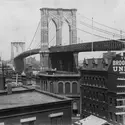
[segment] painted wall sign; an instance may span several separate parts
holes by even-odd
[[[115,72],[121,74],[125,74],[125,57],[121,56],[117,57],[113,60],[113,72]]]

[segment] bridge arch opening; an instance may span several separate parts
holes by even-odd
[[[69,40],[70,34],[70,28],[69,24],[67,20],[64,20],[62,26],[62,45],[69,45],[70,43],[70,38]]]
[[[57,26],[54,20],[53,19],[51,20],[50,21],[48,25],[48,35],[49,33],[48,38],[48,45],[49,47],[57,45],[56,44],[56,34]]]

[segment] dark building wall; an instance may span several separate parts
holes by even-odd
[[[5,78],[1,73],[0,75],[0,90],[4,90],[5,88]]]
[[[53,69],[56,68],[58,69],[56,70],[67,71],[71,71],[69,72],[77,71],[77,69],[76,69],[78,65],[78,53],[74,54],[75,53],[72,53],[68,52],[70,53],[65,52],[63,53],[56,53],[50,54],[51,65]]]
[[[116,83],[117,79],[117,75],[113,73],[109,73],[108,75],[108,79],[107,82],[108,80],[107,84],[107,88],[111,91],[116,92],[117,88],[117,81]]]
[[[57,108],[51,108],[51,110],[49,106],[47,107],[49,108],[43,111],[42,110],[40,111],[36,111],[35,113],[35,111],[32,113],[18,114],[20,115],[11,116],[7,118],[1,118],[0,116],[0,123],[3,122],[4,122],[4,125],[18,125],[22,124],[20,122],[20,120],[25,118],[36,117],[36,119],[35,124],[38,125],[44,125],[42,124],[48,125],[52,125],[51,122],[54,118],[57,119],[55,118],[59,118],[57,117],[49,117],[50,114],[58,113],[62,113],[64,114],[60,116],[61,118],[61,124],[64,125],[71,125],[71,103],[69,103],[65,104],[67,103],[63,104],[63,106],[56,104],[57,106]],[[10,114],[14,113],[14,109],[12,113],[11,111]]]

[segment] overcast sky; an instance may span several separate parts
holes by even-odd
[[[93,20],[106,25],[125,31],[125,0],[0,0],[0,51],[2,54],[2,58],[5,59],[10,59],[11,50],[10,48],[11,42],[26,42],[26,47],[29,45],[32,39],[37,26],[40,19],[40,8],[46,7],[55,8],[68,8],[68,9],[72,8],[76,8],[77,10],[77,14],[79,13],[82,15],[91,19],[92,19],[93,16]],[[89,41],[91,37],[83,32],[78,31],[78,36],[81,40],[85,41]],[[85,21],[88,23],[92,23],[88,21],[83,18],[83,21]],[[78,15],[78,19],[82,19],[81,15],[80,18]],[[99,26],[103,29],[104,27]]]

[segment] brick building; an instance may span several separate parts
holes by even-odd
[[[36,83],[40,88],[42,90],[46,91],[60,95],[66,96],[72,98],[73,100],[73,109],[76,111],[73,111],[74,115],[79,114],[80,112],[80,107],[79,109],[80,101],[79,103],[80,99],[80,87],[78,82],[80,77],[80,75],[75,73],[64,72],[58,71],[45,71],[47,72],[43,72],[39,73],[39,76],[37,76]]]
[[[80,71],[81,71],[80,87],[81,95],[81,114],[82,118],[84,118],[92,114],[98,117],[100,117],[106,120],[114,125],[120,125],[120,123],[123,125],[125,124],[124,117],[125,114],[124,109],[125,91],[124,87],[125,73],[124,67],[125,63],[125,57],[123,57],[119,54],[115,55],[116,54],[108,55],[107,55],[100,59],[85,59],[83,63],[83,66]]]
[[[1,92],[0,93],[0,125],[8,125],[12,124],[25,125],[44,125],[42,124],[49,125],[71,125],[71,99],[69,99],[65,97],[58,96],[54,94],[52,94],[38,90],[25,88],[24,87],[21,87],[17,88],[13,88],[11,92],[11,88],[8,89],[8,92],[5,91]]]

